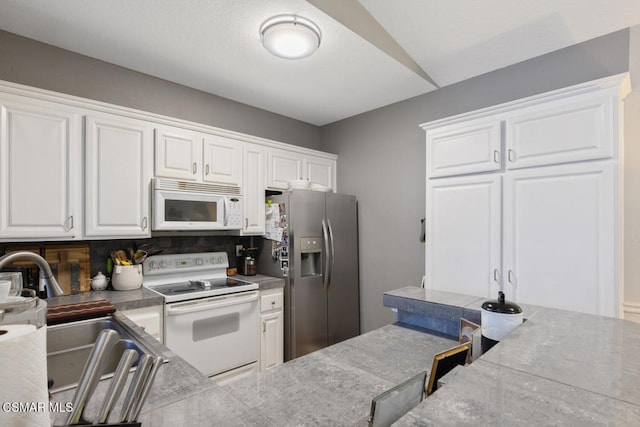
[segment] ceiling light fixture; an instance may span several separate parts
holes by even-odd
[[[319,27],[311,21],[305,18],[294,15],[279,15],[268,19],[260,26],[260,35],[263,46],[271,53],[279,57],[287,59],[299,59],[307,57],[314,53],[318,49],[321,39],[321,32]]]

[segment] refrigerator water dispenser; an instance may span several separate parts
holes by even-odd
[[[321,258],[322,242],[322,238],[318,236],[316,237],[303,237],[299,239],[299,243],[301,258],[301,268],[300,272],[302,277],[314,276],[322,274],[322,262]]]

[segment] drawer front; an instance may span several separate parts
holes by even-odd
[[[283,305],[283,293],[276,293],[274,294],[262,295],[260,299],[261,300],[260,311],[262,312],[274,310],[278,309],[282,309]]]

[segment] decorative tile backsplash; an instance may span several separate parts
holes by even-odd
[[[105,273],[107,260],[111,251],[130,248],[146,250],[152,252],[158,251],[162,254],[191,253],[202,252],[216,252],[223,251],[228,253],[230,267],[237,267],[237,259],[235,255],[235,245],[251,246],[251,237],[227,236],[201,236],[170,236],[154,237],[146,239],[130,239],[98,240],[66,242],[50,242],[0,243],[0,254],[4,254],[5,249],[18,250],[22,247],[30,248],[47,245],[55,245],[59,247],[81,243],[89,244],[90,252],[90,277],[94,276],[100,271]],[[255,240],[261,240],[258,236]]]

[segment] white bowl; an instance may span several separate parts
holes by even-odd
[[[292,180],[288,182],[290,190],[291,189],[296,189],[305,190],[309,189],[310,183],[308,180]]]
[[[333,190],[330,187],[323,185],[315,183],[313,183],[309,186],[312,191],[329,192]]]

